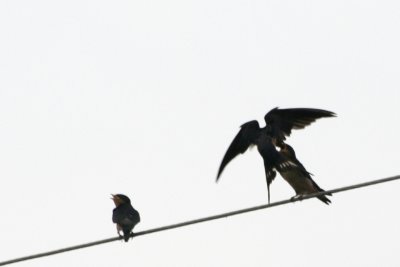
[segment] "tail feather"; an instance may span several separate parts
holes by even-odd
[[[129,241],[130,235],[130,231],[123,231],[124,235],[124,241],[127,242]]]
[[[322,196],[321,196],[316,197],[323,202],[328,205],[331,203],[330,199],[328,198],[324,195]],[[330,193],[329,195],[331,195]]]
[[[326,204],[328,205],[332,202],[325,196],[332,196],[332,194],[330,193],[327,194],[319,197],[316,197]],[[311,179],[312,182],[314,186],[318,191],[319,192],[324,192],[326,191],[321,188]]]

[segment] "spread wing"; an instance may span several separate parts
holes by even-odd
[[[243,153],[250,147],[248,146],[254,145],[257,139],[260,129],[259,125],[257,121],[251,121],[242,125],[240,130],[236,136],[231,143],[227,151],[224,156],[219,168],[216,180],[217,182],[219,179],[221,174],[228,163],[238,155]]]
[[[265,115],[264,119],[270,130],[271,135],[277,138],[281,141],[286,140],[285,136],[290,136],[292,129],[302,129],[316,121],[317,119],[329,117],[334,117],[337,115],[330,111],[320,109],[306,108],[296,108],[284,109],[274,108]]]

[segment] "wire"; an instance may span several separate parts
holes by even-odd
[[[256,206],[249,208],[234,211],[212,216],[202,218],[165,226],[151,229],[135,233],[131,233],[131,237],[135,237],[182,227],[195,224],[241,214],[263,209],[279,206],[324,195],[336,193],[373,185],[400,179],[400,175],[390,177],[353,185],[348,186],[302,196],[301,198],[293,198],[268,204]],[[51,251],[18,258],[6,261],[0,262],[0,266],[2,266],[10,264],[42,257],[46,257],[52,255],[70,251],[84,248],[98,245],[123,239],[120,237],[114,237],[84,244],[69,247]]]

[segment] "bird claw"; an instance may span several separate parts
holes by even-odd
[[[300,194],[296,195],[290,198],[291,201],[294,201],[301,200],[299,201],[303,200],[304,195]]]
[[[123,235],[121,235],[119,231],[117,233],[120,239],[124,238],[123,237]]]

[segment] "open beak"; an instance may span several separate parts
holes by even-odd
[[[119,206],[122,202],[118,195],[112,194],[111,195],[112,196],[111,198],[116,206]]]

